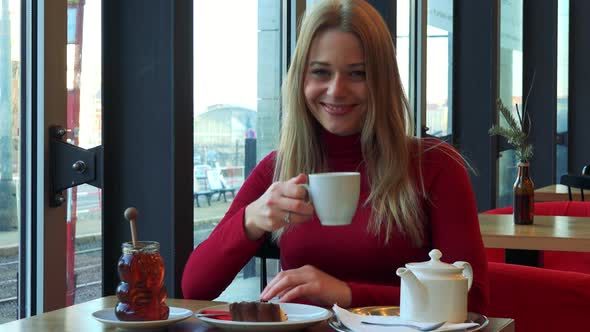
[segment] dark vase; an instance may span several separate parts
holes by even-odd
[[[518,165],[518,175],[513,187],[513,215],[514,223],[520,225],[528,225],[533,223],[534,215],[534,185],[529,175],[529,166],[528,162],[520,162]]]

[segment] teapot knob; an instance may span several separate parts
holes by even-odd
[[[440,261],[442,255],[441,251],[437,249],[434,249],[429,252],[429,256],[431,259],[432,260],[436,261]]]

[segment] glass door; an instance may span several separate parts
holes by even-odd
[[[101,145],[102,124],[101,117],[102,110],[101,87],[101,0],[68,0],[67,13],[67,38],[66,42],[67,60],[66,88],[67,92],[67,116],[66,139],[68,143],[87,149]],[[67,237],[66,276],[67,284],[66,305],[79,303],[100,297],[102,293],[102,275],[101,212],[102,189],[86,184],[67,189],[66,202],[66,231]]]
[[[21,93],[21,32],[20,28],[21,20],[21,1],[13,0],[0,0],[0,324],[18,319],[19,292],[18,288],[19,252],[19,234],[21,222],[20,211],[21,206],[20,195],[22,174],[20,154],[21,150],[21,135],[22,131],[20,99]]]
[[[61,3],[26,0],[0,0],[0,279],[0,323],[6,322],[85,301],[101,296],[101,191],[86,185],[56,193],[51,192],[52,174],[55,168],[50,162],[52,127],[58,125],[66,129],[63,141],[86,149],[101,144],[101,99],[100,0],[71,0]]]

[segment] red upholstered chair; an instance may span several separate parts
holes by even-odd
[[[551,251],[541,251],[539,257],[539,266],[546,268],[560,270],[586,273],[590,274],[590,253]],[[590,202],[568,201],[559,201],[555,202],[535,202],[535,215],[573,216],[584,217],[590,217]],[[489,262],[504,262],[504,249],[486,249]],[[486,211],[485,214],[512,214],[512,207],[506,207]]]
[[[590,313],[590,274],[561,271],[517,265],[490,262],[488,268],[490,287],[490,301],[488,308],[487,315],[491,317],[505,317],[515,319],[515,330],[519,332],[536,331],[577,331],[588,330],[588,327],[580,325],[580,321]]]

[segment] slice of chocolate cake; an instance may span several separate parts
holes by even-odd
[[[273,303],[253,302],[240,302],[236,303],[231,303],[229,306],[231,318],[234,321],[259,322],[277,322],[286,321],[287,317],[278,304]]]

